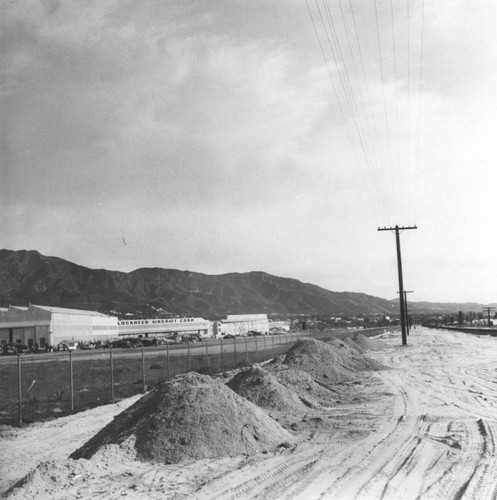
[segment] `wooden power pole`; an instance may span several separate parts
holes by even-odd
[[[406,331],[408,336],[410,334],[409,315],[408,310],[407,293],[415,293],[411,290],[404,290],[404,307],[406,326]]]
[[[407,345],[407,334],[405,312],[405,296],[403,288],[402,262],[401,258],[400,239],[400,231],[405,230],[413,229],[417,229],[417,226],[400,226],[396,225],[395,227],[390,227],[378,228],[378,231],[394,231],[396,236],[396,243],[397,257],[398,271],[399,291],[400,313],[401,324],[402,340],[402,345]]]
[[[407,294],[409,293],[413,293],[413,291],[411,290],[404,290],[404,295],[405,309],[406,321],[407,335],[411,334],[410,333],[409,316],[408,309]]]
[[[490,314],[492,311],[495,311],[495,307],[484,307],[482,308],[484,312],[487,312],[488,321],[487,323],[488,327],[491,327],[491,323]]]

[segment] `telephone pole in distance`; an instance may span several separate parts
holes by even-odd
[[[493,311],[495,311],[495,307],[484,307],[482,308],[483,312],[487,312],[488,322],[487,324],[489,328],[491,325],[490,313]]]
[[[407,335],[405,315],[405,296],[403,288],[402,262],[401,258],[400,239],[400,231],[404,230],[417,229],[417,226],[400,226],[396,225],[395,227],[388,227],[378,228],[378,231],[395,231],[396,241],[397,258],[398,270],[399,291],[400,313],[401,324],[402,340],[402,345],[407,345]]]

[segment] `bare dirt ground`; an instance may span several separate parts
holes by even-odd
[[[0,491],[6,492],[18,480],[29,474],[19,486],[3,494],[12,499],[50,498],[55,499],[115,499],[125,497],[135,499],[238,499],[249,498],[272,499],[455,499],[495,500],[497,496],[497,338],[425,329],[412,330],[407,347],[401,347],[399,333],[388,333],[376,340],[377,348],[366,354],[393,369],[358,373],[354,378],[331,387],[334,396],[332,405],[319,405],[300,413],[271,415],[293,434],[294,442],[274,450],[262,450],[254,455],[229,458],[187,461],[172,465],[154,464],[137,461],[121,447],[110,445],[89,459],[71,460],[66,458],[138,398],[45,423],[34,424],[21,429],[5,427],[0,430]]]

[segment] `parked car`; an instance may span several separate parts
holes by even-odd
[[[111,346],[109,341],[98,341],[96,342],[95,343],[95,349],[106,348],[110,348]]]
[[[225,335],[224,335],[223,339],[234,339],[235,337],[235,336],[231,334],[227,334]]]
[[[29,347],[23,344],[4,344],[2,347],[1,353],[4,355],[15,355],[23,353],[29,353],[30,351]]]
[[[57,346],[57,350],[76,350],[78,347],[78,342],[70,341],[61,341]]]
[[[132,347],[141,347],[143,346],[142,339],[130,338],[128,340],[130,343],[131,341]]]
[[[110,343],[112,348],[132,348],[134,347],[131,341],[122,339],[124,340],[119,340],[113,341]]]
[[[87,350],[92,350],[97,348],[96,345],[96,343],[90,342],[85,344],[80,344],[79,347],[80,349]]]
[[[159,345],[159,343],[158,339],[154,338],[142,338],[141,341],[142,345],[145,347],[151,346],[155,346]]]
[[[176,344],[176,341],[172,339],[168,338],[159,338],[158,341],[159,345]]]

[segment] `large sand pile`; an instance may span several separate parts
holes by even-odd
[[[384,365],[376,361],[369,358],[360,352],[358,346],[352,346],[342,340],[334,339],[326,343],[318,340],[307,338],[298,341],[288,352],[283,358],[281,362],[290,367],[302,370],[308,373],[320,383],[333,384],[341,382],[348,379],[353,378],[355,372],[360,371],[385,369]]]
[[[253,403],[267,410],[275,410],[291,412],[301,409],[305,409],[304,403],[295,391],[279,382],[274,375],[264,369],[256,367],[252,367],[243,370],[233,377],[227,384],[233,391],[247,399]]]
[[[78,450],[72,454],[71,458],[90,458],[104,445],[117,444],[129,447],[132,442],[138,460],[175,463],[185,459],[211,458],[244,454],[251,454],[291,440],[290,434],[258,407],[238,395],[219,381],[197,373],[189,373],[178,377],[171,381],[160,385],[118,416],[107,426]]]

